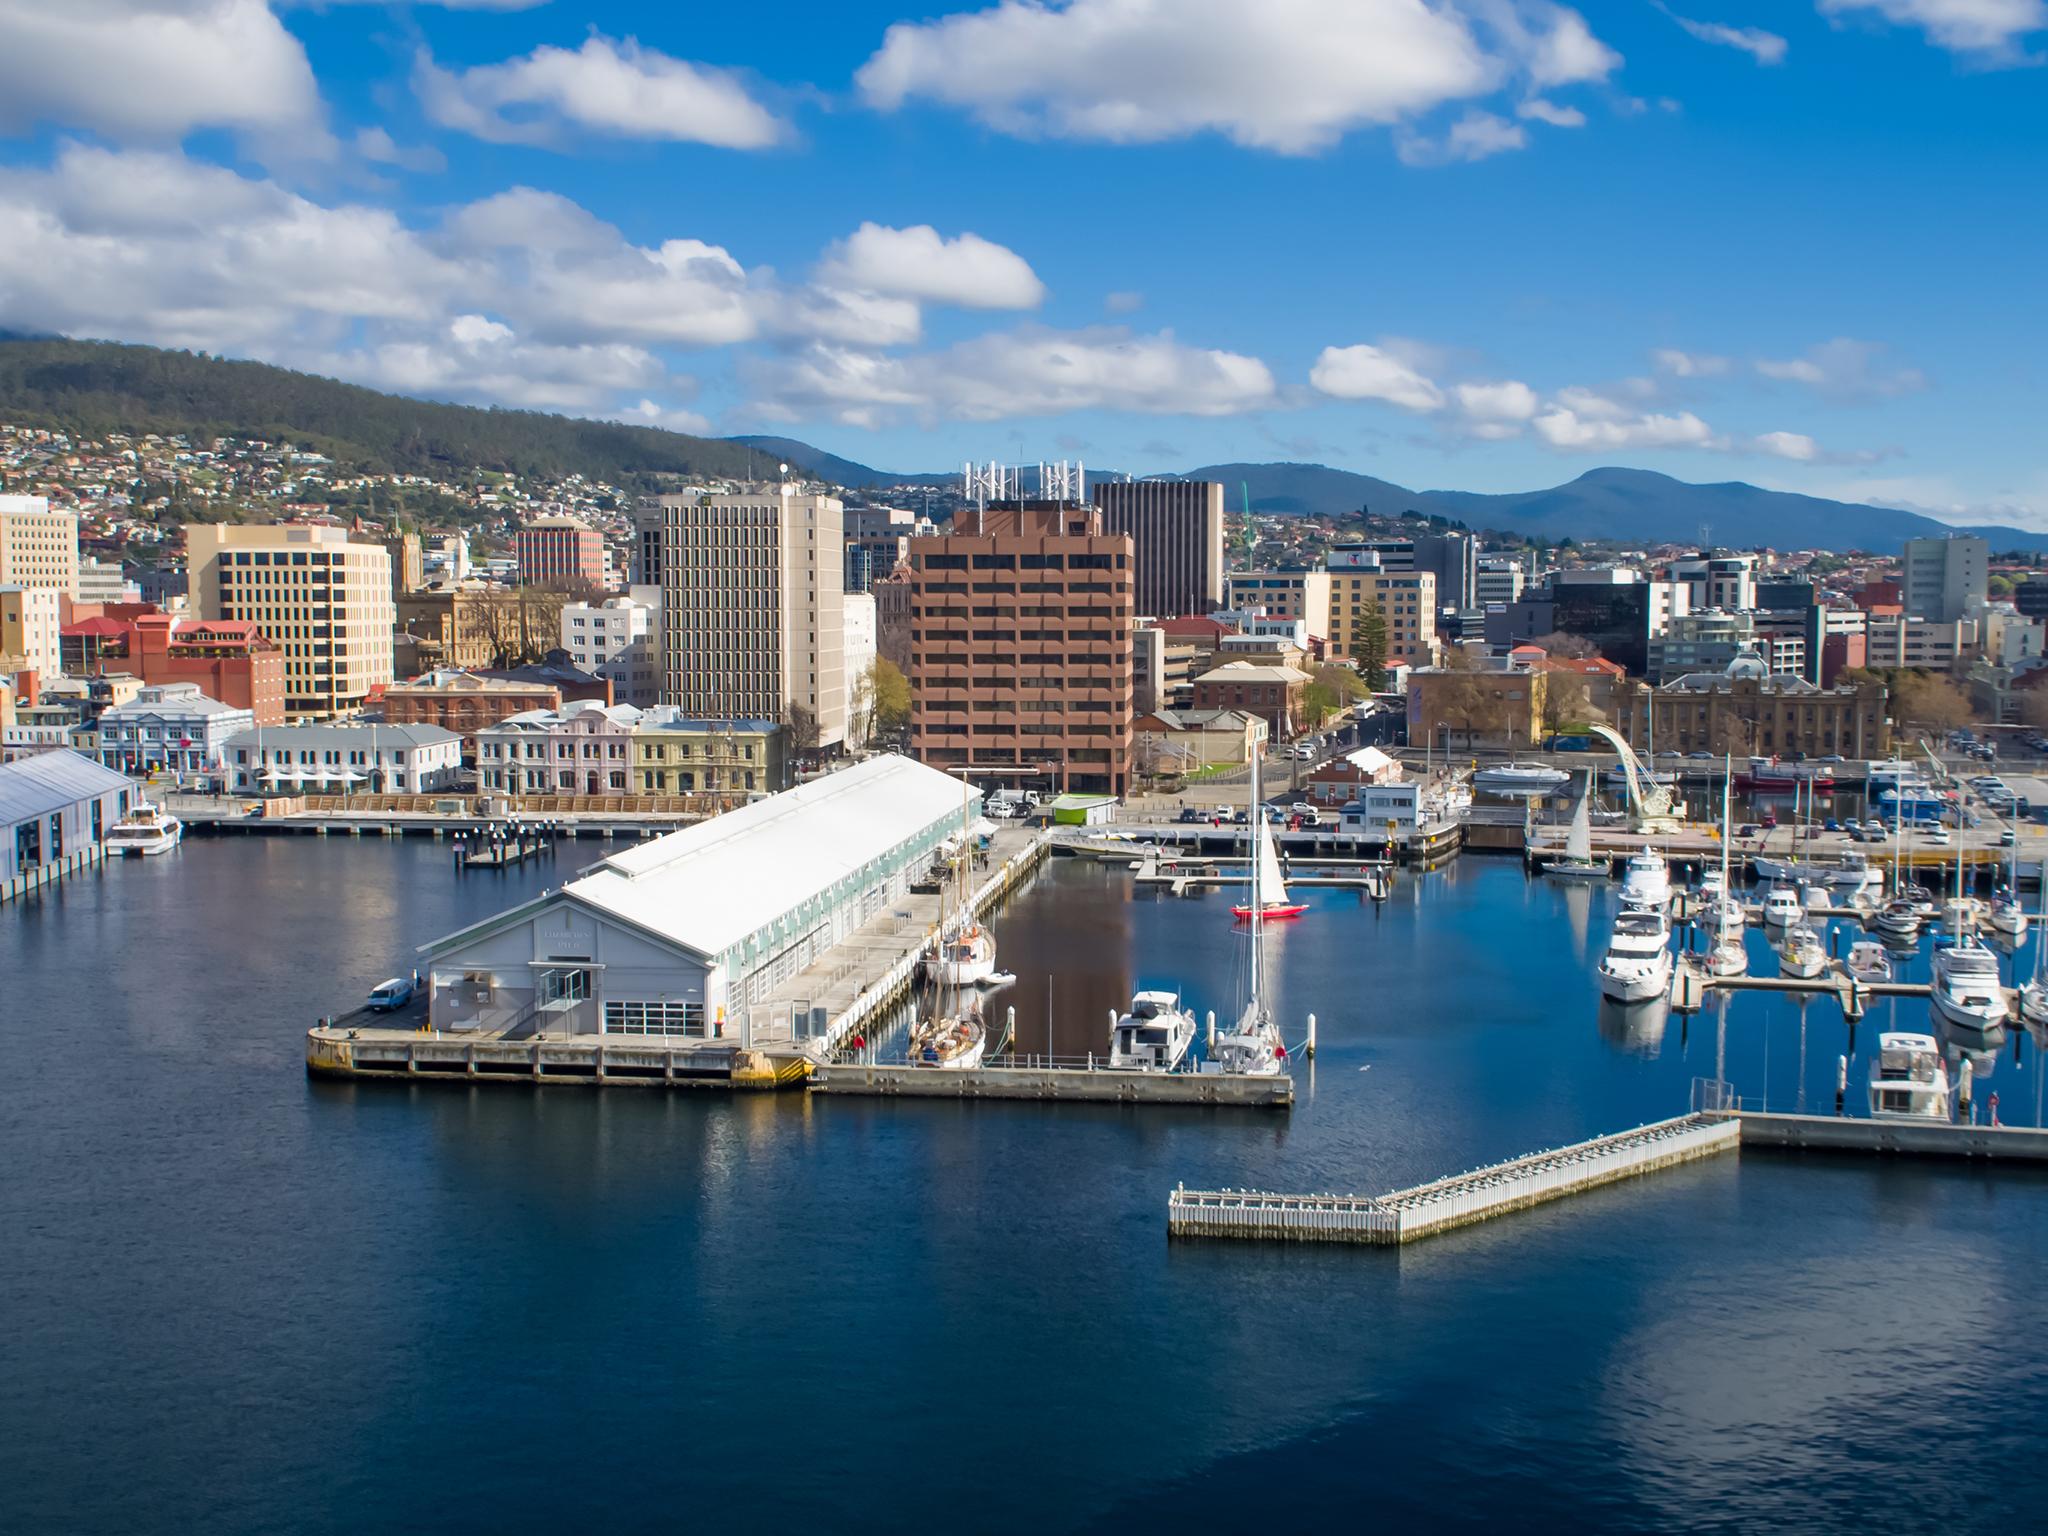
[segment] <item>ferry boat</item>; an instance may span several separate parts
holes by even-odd
[[[1625,907],[1617,916],[1610,944],[1596,971],[1602,994],[1613,1001],[1631,1003],[1646,1001],[1665,995],[1670,989],[1674,960],[1669,941],[1670,931],[1668,917],[1662,909]]]
[[[105,835],[105,848],[108,855],[151,856],[167,853],[178,844],[182,835],[182,822],[148,801],[141,801]]]
[[[1933,1036],[1903,1032],[1880,1034],[1878,1054],[1871,1064],[1869,1079],[1869,1113],[1873,1118],[1948,1121],[1953,1117],[1948,1071]]]
[[[1845,962],[1845,967],[1852,978],[1863,984],[1891,982],[1894,975],[1892,964],[1883,944],[1878,941],[1865,939],[1852,944]]]
[[[1112,1069],[1164,1072],[1176,1070],[1185,1059],[1197,1034],[1195,1016],[1181,1007],[1177,995],[1163,991],[1140,991],[1134,995],[1130,1009],[1120,1016],[1112,1015],[1111,1036],[1108,1064]]]
[[[1480,770],[1472,777],[1475,789],[1497,796],[1531,798],[1549,794],[1569,783],[1570,775],[1563,771],[1539,764],[1510,763]]]

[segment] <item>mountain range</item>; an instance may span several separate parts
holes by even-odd
[[[644,490],[685,477],[750,477],[781,461],[852,490],[954,484],[960,471],[883,471],[786,436],[705,438],[653,428],[547,414],[421,401],[259,363],[125,344],[0,334],[0,420],[94,434],[117,430],[262,437],[296,441],[363,469],[432,474],[480,468],[546,476],[576,473]],[[1479,530],[1501,530],[1550,539],[1611,539],[1634,543],[1697,541],[1732,547],[1860,549],[1893,554],[1906,538],[1966,531],[1983,534],[1997,550],[2048,551],[2048,533],[1994,526],[1961,530],[1917,512],[1768,490],[1741,482],[1694,484],[1649,471],[1605,466],[1548,489],[1506,494],[1414,489],[1319,463],[1223,463],[1190,468],[1183,477],[1223,481],[1230,504],[1278,515],[1352,512],[1437,514]]]

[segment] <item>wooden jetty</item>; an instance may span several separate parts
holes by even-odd
[[[1294,1081],[1286,1073],[1270,1076],[1200,1072],[1140,1072],[1079,1065],[1002,1064],[961,1071],[922,1064],[828,1063],[814,1069],[809,1080],[813,1091],[826,1094],[963,1099],[1010,1099],[1071,1102],[1288,1109],[1294,1102]]]
[[[1694,1114],[1531,1155],[1378,1197],[1333,1194],[1291,1195],[1246,1191],[1196,1191],[1177,1186],[1168,1199],[1169,1236],[1398,1245],[1608,1184],[1732,1150],[1740,1140],[1739,1122],[1727,1116]]]

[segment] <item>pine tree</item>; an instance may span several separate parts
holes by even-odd
[[[1387,686],[1387,666],[1388,634],[1384,612],[1376,600],[1370,601],[1359,621],[1353,646],[1353,658],[1370,692],[1383,692]]]

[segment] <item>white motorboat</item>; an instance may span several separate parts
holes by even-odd
[[[151,856],[167,853],[178,844],[182,835],[182,821],[147,800],[139,802],[106,833],[105,848],[108,855]]]
[[[1753,861],[1759,877],[1797,885],[1823,885],[1850,893],[1882,882],[1882,872],[1869,864],[1866,856],[1860,849],[1844,849],[1837,860],[1779,859],[1759,856]]]
[[[1705,960],[1705,967],[1711,976],[1721,977],[1745,974],[1749,965],[1747,950],[1739,934],[1731,934],[1718,939],[1708,951]]]
[[[2029,925],[2028,914],[2014,892],[2008,888],[2002,887],[1991,896],[1985,920],[1991,928],[2014,938],[2023,937]]]
[[[1867,939],[1858,941],[1851,945],[1844,965],[1852,978],[1863,984],[1885,983],[1893,980],[1894,972],[1890,959],[1882,942]]]
[[[1726,873],[1721,867],[1709,865],[1702,872],[1699,880],[1698,891],[1703,906],[1709,906],[1726,893]]]
[[[1243,908],[1233,909],[1245,919],[1248,946],[1246,1006],[1230,1030],[1215,1037],[1210,1057],[1201,1064],[1201,1071],[1264,1076],[1279,1075],[1287,1054],[1263,991],[1263,948],[1269,892],[1264,889],[1266,859],[1256,856],[1250,863],[1250,895]],[[1260,805],[1260,760],[1254,755],[1252,770],[1252,805]]]
[[[1773,886],[1766,894],[1763,905],[1763,920],[1767,926],[1788,927],[1802,921],[1805,915],[1805,908],[1797,889],[1783,884]]]
[[[1812,927],[1802,922],[1794,925],[1788,930],[1780,954],[1780,969],[1784,975],[1802,978],[1818,977],[1828,969],[1828,956],[1819,936]]]
[[[1573,880],[1606,880],[1611,872],[1609,862],[1592,857],[1591,842],[1590,810],[1592,795],[1592,774],[1588,769],[1584,790],[1577,802],[1567,836],[1564,858],[1546,863],[1542,871],[1548,878]]]
[[[1111,1069],[1165,1072],[1176,1070],[1188,1055],[1198,1030],[1194,1016],[1180,1006],[1178,995],[1163,991],[1140,991],[1134,995],[1130,1009],[1120,1016],[1112,1015],[1111,1036],[1108,1064]]]
[[[1668,865],[1662,855],[1653,849],[1646,848],[1628,858],[1618,899],[1624,908],[1662,912],[1667,912],[1670,904],[1671,890]]]
[[[1598,967],[1598,980],[1603,996],[1618,1002],[1642,1002],[1663,996],[1669,992],[1674,963],[1668,918],[1662,909],[1624,907],[1617,917],[1608,948]]]
[[[2033,975],[2020,992],[2020,1010],[2025,1021],[2038,1026],[2048,1026],[2048,871],[2044,871],[2041,884],[2042,930],[2036,939]]]
[[[1871,926],[1877,931],[1900,942],[1917,940],[1922,924],[1922,917],[1917,904],[1909,898],[1894,898],[1883,906],[1872,920]]]
[[[977,986],[989,980],[995,975],[996,944],[993,935],[978,923],[970,923],[946,936],[941,942],[935,968],[937,978],[941,984],[954,987]]]
[[[1511,763],[1478,770],[1473,777],[1474,789],[1493,795],[1514,798],[1532,798],[1549,794],[1569,783],[1570,775],[1563,771],[1540,764]]]
[[[1931,1005],[1937,1014],[1952,1025],[1965,1030],[1986,1031],[2000,1027],[2007,1021],[2008,1011],[2000,979],[1996,953],[1966,935],[1935,949],[1932,962]]]
[[[1947,1068],[1934,1037],[1915,1033],[1886,1033],[1879,1036],[1879,1049],[1869,1071],[1869,1114],[1874,1118],[1949,1121],[1952,1117],[1951,1094]]]

